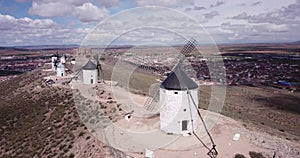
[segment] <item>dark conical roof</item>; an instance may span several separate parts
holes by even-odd
[[[97,65],[95,64],[90,60],[89,60],[85,66],[84,65],[82,69],[85,70],[93,70],[97,69]]]
[[[188,76],[187,75],[180,67],[181,66],[178,66],[174,68],[174,69],[165,80],[161,83],[160,87],[169,90],[181,90],[194,89],[198,88],[198,85]]]

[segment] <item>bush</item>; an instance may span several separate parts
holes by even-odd
[[[234,158],[246,158],[244,155],[240,154],[236,154]]]
[[[261,154],[263,153],[259,153],[252,151],[250,151],[249,154],[251,158],[266,158]]]
[[[79,136],[79,137],[84,135],[85,133],[84,132],[80,132],[78,136]]]
[[[72,153],[68,156],[71,158],[74,158],[75,157],[74,153]]]

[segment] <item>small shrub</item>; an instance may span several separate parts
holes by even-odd
[[[74,158],[75,157],[74,153],[71,153],[69,156],[69,158]]]
[[[63,150],[66,154],[69,150],[68,148],[64,148]]]
[[[79,137],[84,135],[85,133],[84,132],[80,132],[78,136],[79,136]]]
[[[282,129],[281,129],[278,131],[284,132],[286,132]]]
[[[236,154],[234,158],[247,158],[242,154]]]
[[[263,153],[259,153],[252,151],[250,151],[249,154],[251,158],[266,158],[261,154]]]

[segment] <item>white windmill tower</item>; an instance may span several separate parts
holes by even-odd
[[[98,71],[96,63],[95,65],[90,59],[85,66],[84,65],[82,69],[83,73],[83,83],[86,84],[96,84],[98,81]]]
[[[208,151],[207,155],[212,158],[216,158],[218,154],[214,141],[208,130],[205,122],[198,108],[198,85],[181,69],[181,65],[183,62],[186,56],[189,56],[196,46],[196,40],[192,39],[187,43],[181,51],[181,54],[185,56],[180,59],[178,63],[172,70],[172,71],[165,80],[161,83],[160,87],[155,94],[151,97],[149,97],[144,105],[144,108],[151,111],[157,108],[155,103],[159,96],[160,114],[160,129],[170,134],[181,134],[190,133],[194,135],[199,141]],[[206,132],[210,139],[213,148],[209,148],[200,138],[195,131],[198,127],[199,117],[201,121]],[[166,73],[162,69],[158,71],[162,74]]]
[[[149,97],[144,105],[144,108],[150,111],[158,109],[154,106],[159,105],[154,102],[159,102],[160,108],[160,129],[166,132],[166,133],[175,134],[193,133],[197,129],[199,117],[198,114],[198,102],[195,102],[196,105],[191,105],[191,95],[194,100],[198,101],[198,85],[182,70],[181,65],[185,58],[185,56],[189,56],[196,46],[196,40],[190,40],[184,47],[181,51],[181,55],[185,55],[181,57],[177,65],[173,68],[171,72],[165,80],[161,83],[159,88],[156,89],[152,97]],[[164,69],[158,69],[159,73],[165,74]]]
[[[198,114],[197,112],[198,102],[196,102],[196,106],[192,105],[191,106],[191,102],[189,94],[193,97],[194,100],[198,100],[198,85],[181,69],[180,65],[177,65],[166,79],[161,83],[160,88],[160,107],[161,105],[160,114],[160,128],[167,133],[178,134],[182,134],[185,132],[191,133],[197,129],[198,123]]]
[[[61,77],[65,76],[65,68],[64,64],[60,62],[57,66],[56,68],[57,76]]]
[[[90,60],[80,69],[77,72],[70,80],[65,83],[70,83],[73,79],[78,77],[78,75],[82,70],[83,78],[83,83],[86,84],[94,84],[98,83],[98,79],[100,76],[101,74],[103,83],[104,81],[104,74],[101,68],[101,64],[99,63],[99,59],[97,54],[97,64],[96,64]],[[72,59],[72,62],[73,60],[75,65],[75,60]]]

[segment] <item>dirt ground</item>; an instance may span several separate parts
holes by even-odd
[[[286,140],[259,130],[252,130],[246,129],[244,123],[222,115],[220,115],[216,123],[212,126],[210,132],[213,137],[216,144],[219,155],[218,157],[224,158],[233,157],[238,154],[248,155],[249,151],[261,152],[267,157],[272,157],[276,153],[277,157],[299,157],[299,143]],[[122,129],[115,128],[111,133],[113,134],[108,137],[114,137],[112,144],[118,144],[115,148],[121,148],[134,142],[138,142],[140,146],[136,146],[132,151],[125,152],[134,157],[144,157],[144,153],[148,144],[148,149],[152,149],[153,141],[162,141],[162,136],[157,136],[166,134],[162,132],[157,132],[156,135],[144,135],[142,140],[138,133],[140,133],[159,130],[159,117],[146,118],[140,117],[141,114],[137,115],[133,114],[132,118],[128,121],[123,118],[114,124]],[[174,157],[178,158],[191,157],[204,157],[208,151],[193,135],[186,137],[180,136],[178,137],[168,144],[154,150],[155,157]],[[208,137],[203,130],[203,127],[200,122],[199,127],[202,127],[197,132],[208,146],[212,147]],[[205,110],[201,110],[201,112],[209,123],[210,119],[214,116],[219,116],[216,113]],[[131,94],[132,99],[136,101],[146,100],[146,97],[139,95]],[[232,140],[236,133],[240,134],[240,139],[236,141]],[[131,135],[126,135],[126,132],[135,133]]]

